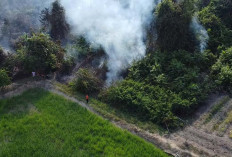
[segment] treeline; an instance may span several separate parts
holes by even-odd
[[[60,4],[58,0],[52,3],[51,9],[45,9],[41,12],[40,17],[41,25],[41,29],[36,31],[34,30],[29,31],[18,29],[25,33],[24,35],[18,37],[12,42],[8,42],[15,53],[11,53],[7,52],[0,48],[0,74],[1,80],[0,87],[8,85],[12,81],[9,81],[18,77],[16,76],[29,76],[33,71],[41,74],[45,76],[46,75],[56,71],[63,72],[69,71],[74,64],[74,60],[67,54],[66,50],[62,47],[62,43],[68,38],[69,32],[69,26],[66,21],[64,8]],[[11,38],[11,34],[15,26],[11,24],[18,24],[17,21],[9,21],[7,19],[3,20],[4,24],[1,31],[2,33],[2,38],[9,37],[9,41]],[[46,22],[48,27],[45,28],[45,23]],[[22,25],[26,28],[29,26]],[[26,24],[30,25],[30,22]]]
[[[158,36],[155,39],[150,37],[156,32],[149,32],[148,39],[154,41],[149,41],[153,47],[148,47],[148,50],[154,50],[155,45],[155,51],[148,51],[146,57],[140,61],[136,61],[129,70],[129,74],[124,81],[119,82],[100,93],[99,98],[103,101],[122,110],[135,114],[141,118],[150,120],[162,126],[166,125],[170,127],[175,128],[183,124],[181,118],[191,115],[199,106],[211,92],[218,91],[224,91],[231,92],[232,78],[232,38],[231,34],[232,30],[231,24],[232,14],[232,2],[227,0],[213,0],[209,1],[201,0],[196,3],[192,0],[188,0],[177,2],[170,0],[164,0],[155,11],[156,21],[154,27],[156,27]],[[194,16],[198,17],[201,23],[206,29],[209,35],[208,46],[206,50],[201,53],[199,49],[199,42],[190,27],[191,21]],[[151,30],[155,30],[153,27]],[[195,7],[197,4],[198,8]]]
[[[232,2],[228,0],[201,0],[197,1],[191,0],[186,0],[178,2],[170,0],[163,0],[154,13],[155,19],[148,31],[147,42],[147,55],[141,61],[135,61],[128,70],[123,73],[125,80],[114,83],[111,87],[104,88],[104,83],[102,79],[98,77],[98,72],[91,69],[82,69],[77,73],[77,77],[70,83],[74,90],[87,94],[99,95],[99,99],[116,108],[133,114],[144,120],[149,120],[164,127],[175,128],[184,124],[181,119],[193,113],[206,98],[209,93],[216,91],[225,91],[231,94],[232,84],[232,25],[231,21],[232,17]],[[73,59],[69,57],[62,45],[68,40],[72,43],[71,48],[77,50],[79,56],[85,57],[94,51],[104,51],[102,50],[94,50],[84,37],[75,37],[70,34],[70,27],[65,18],[65,10],[56,0],[50,8],[44,9],[41,14],[41,18],[42,28],[40,32],[27,34],[17,39],[14,43],[14,48],[17,52],[13,55],[7,55],[0,49],[0,85],[1,86],[11,83],[9,76],[14,77],[14,71],[20,71],[29,74],[33,71],[37,71],[41,73],[48,74],[55,71],[69,71],[73,64]],[[198,17],[199,21],[206,29],[209,36],[208,45],[204,52],[200,52],[198,37],[194,33],[191,27],[193,17]],[[103,62],[102,71],[107,72],[107,63]]]
[[[218,91],[224,91],[231,92],[232,78],[232,64],[231,59],[232,55],[231,26],[231,12],[232,8],[230,2],[225,0],[213,0],[207,3],[204,1],[187,0],[178,2],[170,0],[163,0],[154,13],[155,19],[148,31],[147,52],[146,57],[139,61],[135,61],[125,74],[126,74],[125,80],[116,82],[111,87],[103,88],[102,83],[91,70],[85,69],[80,70],[77,78],[71,84],[74,89],[83,93],[100,93],[98,97],[100,100],[118,109],[132,114],[144,120],[149,120],[164,127],[175,128],[183,125],[183,119],[192,114],[204,101],[211,92]],[[208,45],[202,53],[200,47],[201,42],[193,31],[191,25],[194,17],[199,19],[200,23],[204,26],[209,36]]]

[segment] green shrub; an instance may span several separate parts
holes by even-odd
[[[148,119],[158,124],[165,126],[166,124],[170,127],[178,126],[177,119],[172,112],[173,106],[182,103],[180,97],[172,92],[158,86],[151,86],[144,83],[137,82],[132,80],[125,80],[120,82],[115,85],[110,87],[99,94],[99,98],[103,101],[114,106],[115,107],[120,109],[134,114],[145,119]]]
[[[223,50],[218,60],[212,67],[211,75],[216,84],[223,87],[226,90],[231,92],[232,88],[232,47],[228,49],[224,51]]]
[[[164,0],[160,5],[157,10],[157,21],[155,26],[157,27],[157,35],[158,33],[157,44],[158,48],[163,51],[174,51],[182,49],[182,50],[186,50],[190,52],[194,52],[196,45],[196,39],[193,33],[189,28],[194,10],[194,5],[192,0],[184,1],[179,2],[181,3],[175,3],[174,1],[170,0]]]
[[[6,70],[0,69],[0,88],[10,84],[11,82],[10,78],[7,73]]]
[[[22,39],[19,44],[18,42],[19,48],[17,51],[17,58],[20,62],[24,70],[28,72],[35,71],[46,73],[57,70],[61,68],[64,60],[64,51],[65,51],[60,45],[53,42],[49,37],[49,36],[42,33],[37,33],[39,34],[34,34],[30,36],[25,35]]]
[[[84,94],[90,93],[88,94],[90,94],[94,93],[99,92],[103,85],[103,82],[99,79],[96,76],[94,72],[87,69],[82,69],[84,68],[80,69],[79,70],[74,81],[71,82],[71,86],[76,90]]]
[[[192,112],[199,102],[203,100],[207,94],[210,88],[208,79],[207,75],[203,75],[210,65],[207,64],[208,54],[204,54],[196,53],[193,54],[186,51],[178,50],[180,51],[175,51],[171,53],[165,52],[158,52],[158,51],[153,54],[149,54],[143,59],[139,61],[134,63],[130,69],[130,72],[128,78],[139,82],[144,82],[147,84],[155,86],[159,86],[169,90],[179,95],[184,100],[189,100],[183,104],[176,105],[173,111],[181,115],[187,115]]]
[[[6,57],[2,48],[0,46],[0,68],[1,66],[4,61]]]
[[[208,48],[214,53],[218,53],[218,47],[220,46],[227,47],[231,46],[232,40],[232,32],[231,28],[225,27],[227,26],[223,23],[224,19],[227,19],[227,21],[232,21],[229,19],[231,19],[228,15],[229,12],[225,10],[222,9],[224,4],[222,4],[220,0],[220,2],[214,3],[219,0],[212,0],[214,1],[211,1],[210,5],[206,7],[199,12],[199,18],[201,22],[207,30],[207,31],[209,35]],[[223,17],[220,15],[224,15]],[[226,14],[224,13],[227,12]]]
[[[61,73],[66,74],[70,74],[71,73],[74,66],[75,66],[75,62],[73,57],[66,57],[64,60],[61,70]]]

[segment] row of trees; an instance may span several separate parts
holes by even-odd
[[[52,72],[61,70],[64,66],[65,65],[67,66],[66,62],[69,62],[69,60],[65,60],[65,51],[61,46],[60,44],[53,41],[51,39],[47,34],[41,33],[34,33],[36,34],[29,35],[25,35],[20,37],[16,44],[17,50],[15,54],[8,55],[8,56],[3,54],[1,60],[0,68],[5,69],[7,69],[2,71],[2,73],[8,71],[8,76],[13,76],[17,68],[17,72],[21,72],[23,74],[31,74],[32,71],[38,72],[44,74],[48,74]]]
[[[147,38],[154,40],[150,42],[153,47],[147,49],[157,51],[148,51],[147,56],[141,60],[135,62],[129,70],[128,75],[125,80],[117,83],[106,89],[102,90],[103,82],[97,78],[93,71],[85,69],[81,69],[72,83],[73,88],[83,93],[99,93],[99,99],[121,110],[124,110],[144,119],[152,121],[163,126],[176,127],[181,124],[179,117],[184,117],[192,113],[207,96],[211,92],[215,90],[225,90],[231,93],[232,87],[232,65],[231,61],[232,53],[232,30],[230,21],[231,11],[231,3],[224,0],[198,1],[199,11],[194,6],[196,1],[192,0],[186,0],[177,3],[171,0],[164,0],[159,6],[156,12],[156,23],[153,23],[151,31],[156,29],[159,38]],[[7,71],[11,73],[16,65],[22,71],[29,73],[32,71],[38,71],[46,74],[61,69],[70,64],[65,59],[65,51],[57,40],[65,41],[69,33],[70,28],[65,19],[65,11],[56,0],[50,9],[43,10],[41,16],[41,22],[44,28],[51,38],[44,33],[34,33],[22,36],[15,44],[16,54],[8,57],[0,53],[2,63],[0,69],[6,69],[0,71],[0,76],[6,78]],[[191,20],[197,11],[200,20],[207,30],[210,37],[208,44],[208,50],[202,53],[197,51],[197,40],[190,27]],[[80,55],[85,55],[92,51],[90,44],[82,37],[74,39],[74,47],[83,53]],[[4,84],[9,84],[9,79],[5,79]]]
[[[152,32],[149,32],[148,39],[153,39],[148,42],[157,44],[149,44],[148,50],[157,50],[153,51],[149,51],[146,57],[140,61],[136,61],[129,70],[129,74],[125,80],[114,85],[101,92],[99,96],[101,100],[118,108],[134,114],[142,118],[148,119],[163,126],[175,127],[182,124],[179,117],[184,117],[193,113],[196,109],[205,99],[210,92],[223,90],[228,92],[232,92],[232,65],[231,61],[232,55],[232,27],[231,29],[232,9],[231,2],[227,0],[200,0],[197,2],[198,8],[195,7],[195,1],[191,0],[182,1],[177,3],[171,0],[164,0],[159,6],[155,13],[157,17],[155,23],[152,23],[151,30],[156,30],[158,35],[157,38],[152,38]],[[208,49],[202,53],[198,52],[197,46],[198,44],[195,36],[190,28],[190,24],[193,16],[198,15],[201,22],[206,29],[210,38],[208,42]]]
[[[52,39],[54,40],[58,40],[63,41],[66,39],[70,32],[70,27],[66,20],[65,15],[65,10],[60,4],[58,0],[56,0],[56,1],[52,3],[52,7],[51,9],[47,8],[43,9],[40,16],[40,21],[44,30],[49,33]]]
[[[34,30],[30,30],[30,27],[28,26],[32,20],[30,22],[24,21],[23,25],[21,22],[26,18],[18,18],[18,20],[10,19],[5,18],[1,32],[3,33],[0,40],[7,37],[9,41],[10,45],[16,52],[15,54],[5,54],[0,47],[0,62],[1,76],[1,80],[0,87],[10,84],[11,77],[15,77],[15,73],[30,74],[33,70],[40,73],[47,74],[59,70],[69,70],[70,67],[73,66],[73,60],[66,56],[65,58],[65,50],[61,47],[61,43],[63,43],[67,38],[69,34],[70,28],[65,18],[65,12],[64,8],[60,4],[58,0],[52,3],[51,9],[46,8],[41,12],[40,19],[43,29],[38,33],[34,33]],[[28,34],[17,37],[12,36],[18,33],[15,32],[20,32],[19,36],[24,32]],[[29,29],[29,30],[21,29],[21,27]],[[10,41],[14,38],[13,42]],[[17,24],[17,30],[15,29]]]

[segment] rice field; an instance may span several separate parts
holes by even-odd
[[[79,105],[55,94],[39,89],[32,89],[19,96],[8,99],[0,100],[0,156],[3,157],[64,157],[76,157],[96,157],[101,156],[118,157],[116,156],[135,157],[164,157],[169,156],[153,145],[134,135],[128,132],[116,127],[109,122],[79,106]]]

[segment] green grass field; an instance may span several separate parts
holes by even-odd
[[[156,148],[151,144],[138,137],[135,136],[114,126],[107,121],[93,114],[76,104],[62,97],[40,89],[34,89],[26,92],[20,96],[4,100],[0,100],[0,157],[29,157],[36,156],[41,157],[45,156],[50,157],[56,157],[75,156],[79,157],[84,156],[89,156],[93,157],[100,156],[124,156],[128,157],[132,156],[145,157],[164,157],[168,156],[160,150]]]

